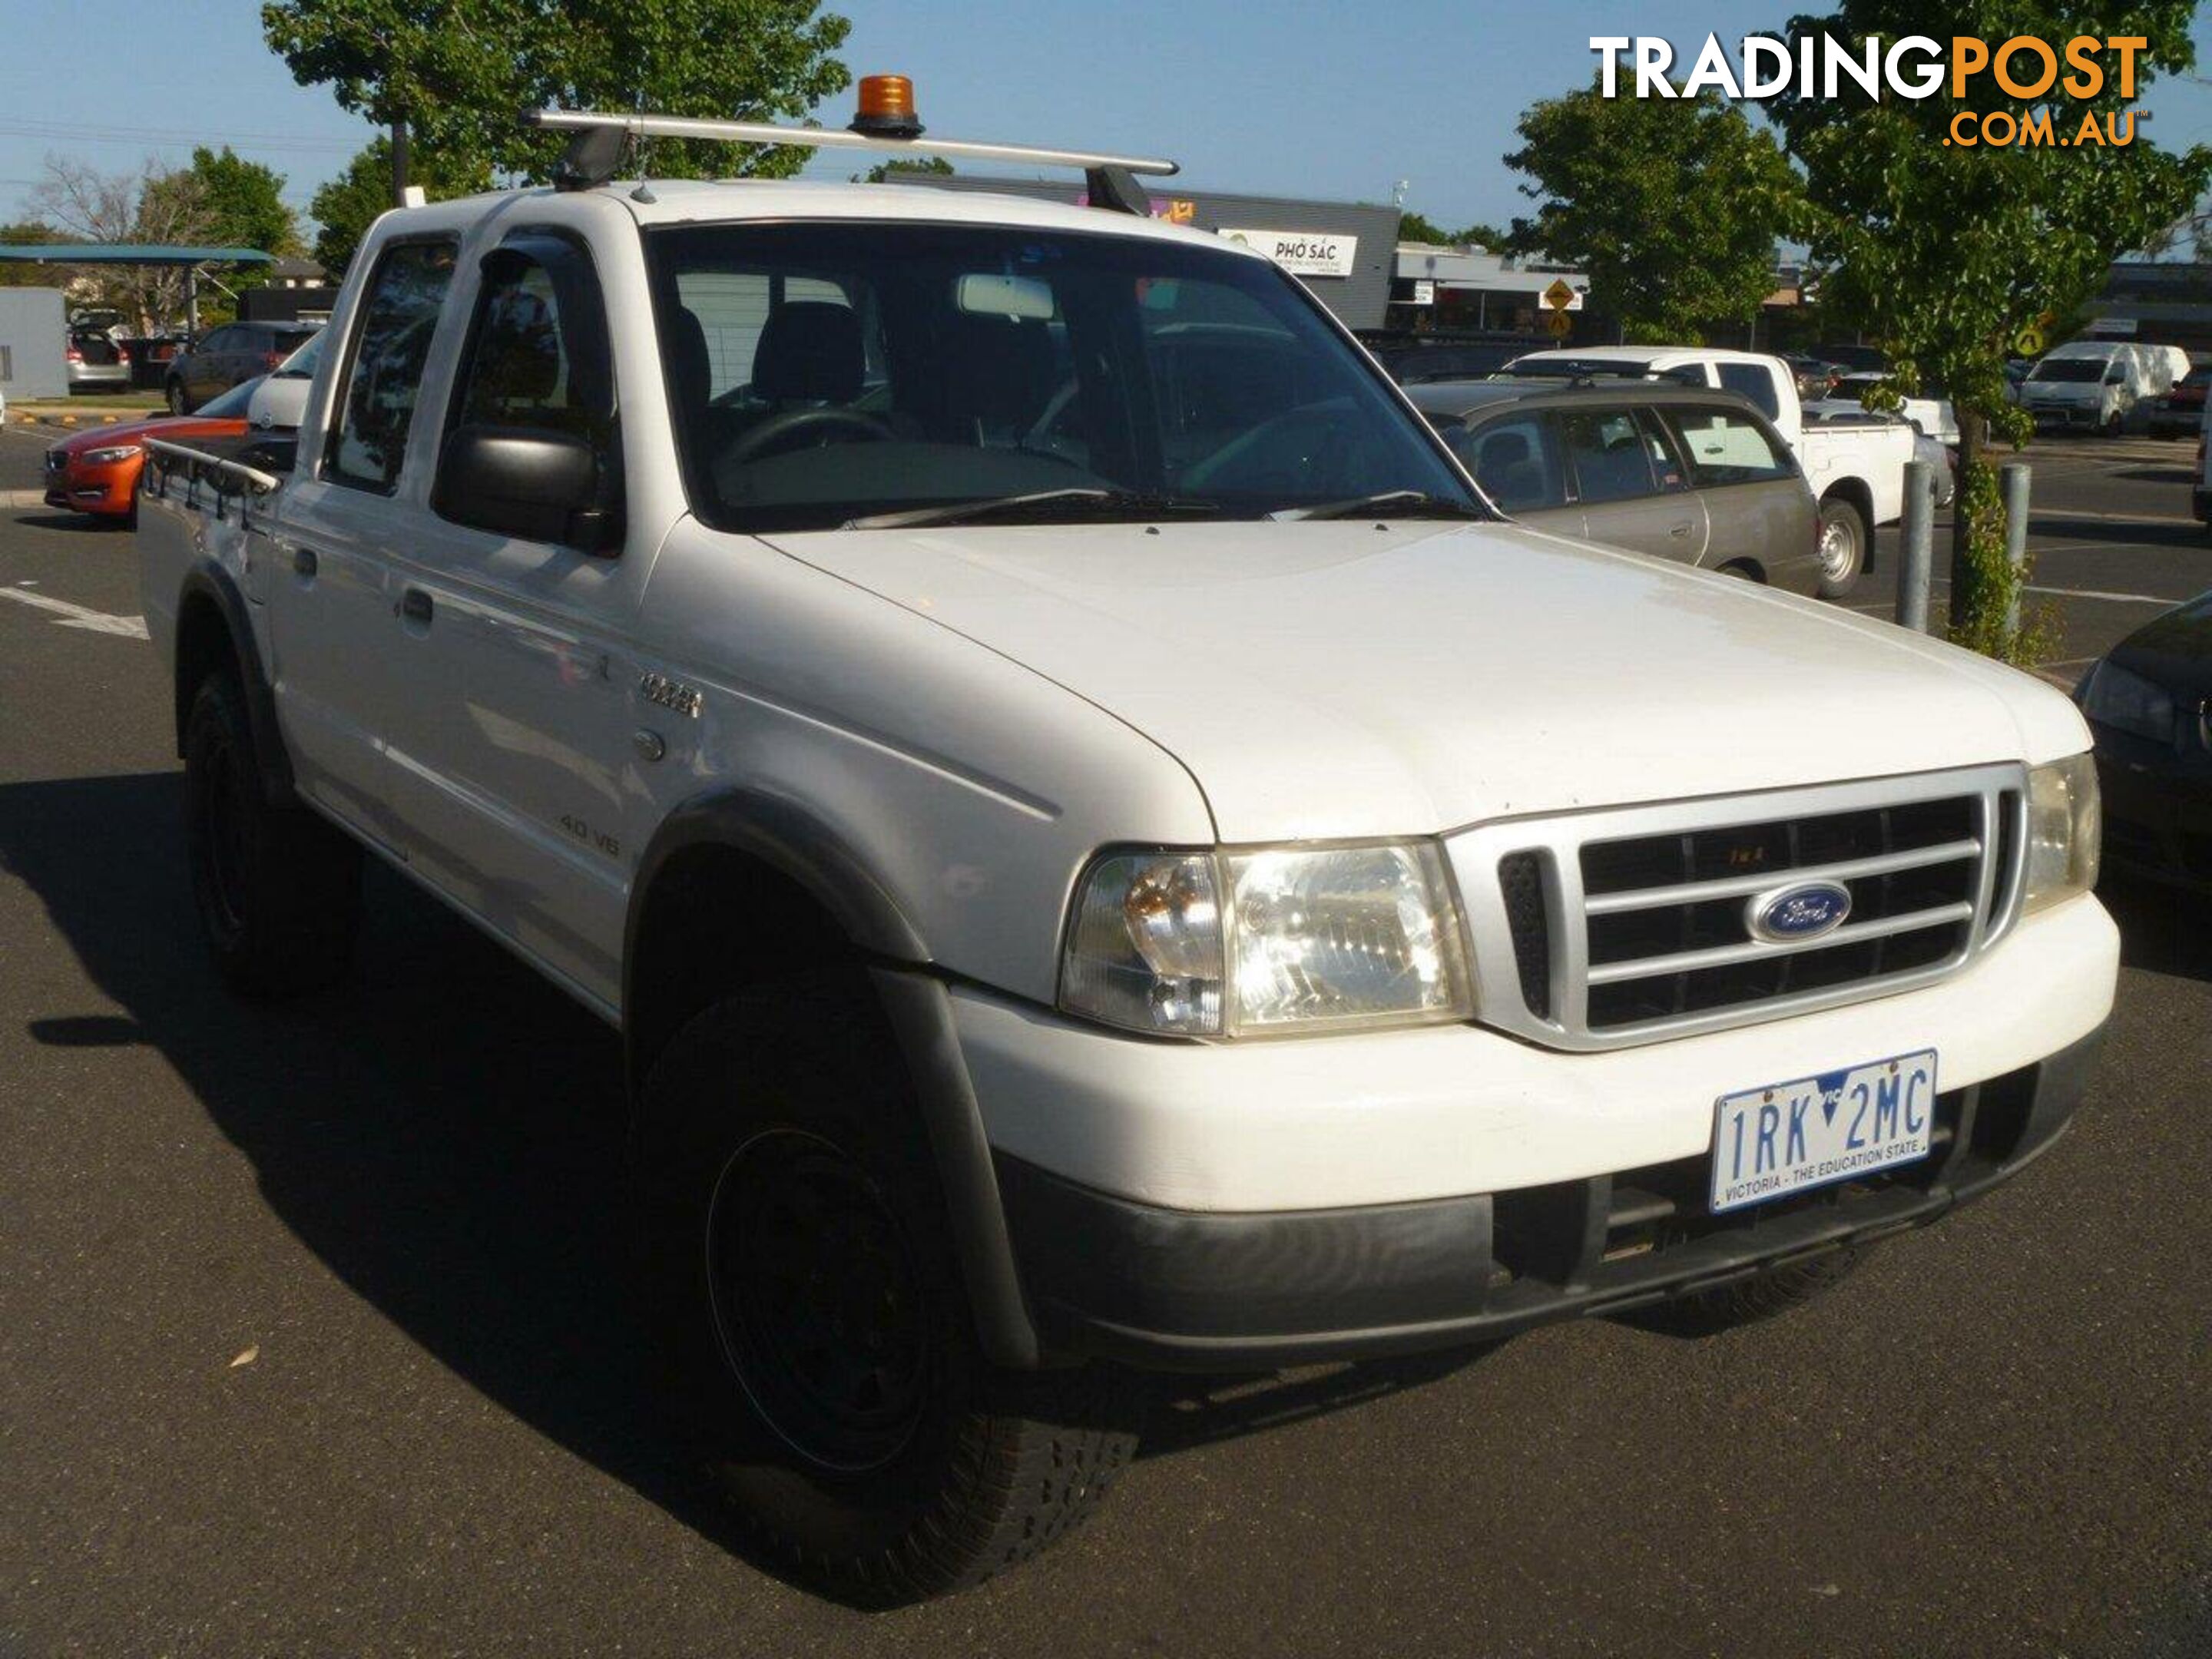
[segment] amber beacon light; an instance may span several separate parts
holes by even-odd
[[[864,76],[860,82],[857,112],[850,130],[874,136],[899,138],[917,138],[924,130],[915,112],[912,83],[907,76],[885,74]]]

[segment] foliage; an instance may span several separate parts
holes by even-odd
[[[1777,238],[1792,233],[1802,215],[1798,179],[1770,135],[1752,126],[1741,110],[1709,90],[1692,99],[1604,98],[1595,86],[1530,106],[1517,125],[1524,146],[1504,160],[1531,179],[1521,190],[1538,204],[1534,217],[1516,219],[1509,241],[1585,268],[1633,341],[1693,341],[1705,324],[1752,316],[1771,290]]]
[[[52,226],[37,219],[0,224],[0,245],[13,246],[47,245],[69,240]],[[0,287],[53,287],[60,281],[53,267],[9,262],[0,264]]]
[[[1445,246],[1473,246],[1492,252],[1505,252],[1509,243],[1508,234],[1480,222],[1458,231],[1445,230],[1418,212],[1401,210],[1397,240]]]
[[[2005,620],[2025,575],[2010,570],[2004,551],[2004,515],[1996,479],[1982,453],[1986,431],[2024,441],[2029,422],[2003,396],[2002,364],[2023,331],[2077,307],[2098,289],[2113,257],[2148,242],[2186,214],[2212,177],[2212,149],[2162,152],[2138,130],[2129,144],[2090,144],[2081,129],[2084,115],[2127,117],[2114,74],[2097,97],[2052,104],[2054,128],[2079,144],[2000,147],[1945,143],[1958,111],[2029,112],[2033,101],[2008,96],[1989,74],[1976,77],[1955,103],[1947,84],[1926,100],[1869,100],[1846,79],[1836,100],[1775,99],[1767,107],[1807,173],[1812,258],[1823,268],[1822,303],[1851,319],[1890,351],[1899,385],[1941,384],[1960,417],[1961,465],[1952,562],[1952,636],[2002,659],[2025,660],[2035,644]],[[2138,99],[2156,70],[2191,67],[2191,0],[2142,0],[2104,5],[2008,0],[1844,0],[1831,17],[1792,19],[1791,36],[1821,31],[1849,42],[1911,33],[1986,38],[2143,35],[2148,45],[2136,55]]]
[[[43,180],[28,193],[26,203],[36,217],[54,228],[64,240],[81,242],[208,245],[218,228],[202,179],[190,169],[162,170],[150,162],[136,172],[107,175],[75,158],[49,155]],[[106,265],[71,270],[69,282],[73,292],[88,289],[96,303],[120,310],[139,328],[156,327],[180,319],[185,308],[187,274],[179,268]]]
[[[817,12],[816,0],[269,0],[262,12],[265,38],[302,84],[331,84],[340,104],[387,128],[403,125],[459,173],[480,167],[540,181],[549,177],[566,141],[520,125],[512,112],[554,105],[744,119],[795,118],[849,84],[848,70],[833,55],[850,27],[844,17]],[[648,143],[650,170],[659,176],[783,175],[796,170],[805,153],[777,147],[737,155],[727,145],[659,140]]]
[[[281,258],[294,255],[301,251],[295,214],[281,198],[286,179],[267,167],[238,157],[227,144],[219,153],[201,146],[193,151],[190,173],[197,182],[213,245],[254,248]]]
[[[884,183],[896,175],[951,176],[956,172],[951,164],[939,155],[912,160],[902,158],[888,161],[868,169],[865,174],[854,176],[854,182]]]
[[[391,157],[389,140],[380,136],[355,155],[343,172],[319,189],[312,199],[310,210],[318,228],[313,252],[333,283],[341,278],[372,223],[391,206]],[[489,172],[480,164],[449,165],[441,155],[416,145],[410,156],[410,181],[424,188],[428,199],[441,200],[489,188]]]

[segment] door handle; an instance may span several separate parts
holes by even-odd
[[[401,604],[401,614],[405,620],[426,625],[431,622],[434,610],[432,598],[427,591],[414,586],[404,590]]]
[[[295,548],[293,554],[293,567],[296,574],[305,577],[313,577],[318,574],[319,559],[313,550],[303,546]]]
[[[1689,522],[1676,524],[1668,532],[1674,538],[1686,538],[1692,533],[1694,526]]]

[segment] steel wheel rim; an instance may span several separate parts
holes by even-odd
[[[718,1342],[732,1376],[763,1421],[795,1453],[820,1468],[855,1474],[883,1467],[906,1448],[920,1420],[931,1372],[927,1311],[905,1232],[867,1171],[832,1142],[804,1131],[779,1128],[754,1136],[733,1154],[717,1179],[707,1227],[708,1282]]]
[[[1850,574],[1856,561],[1856,538],[1847,524],[1838,519],[1823,523],[1819,546],[1819,555],[1824,575],[1831,579],[1839,579]]]

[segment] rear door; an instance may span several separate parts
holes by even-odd
[[[1681,448],[1707,520],[1707,549],[1702,562],[1713,568],[1742,563],[1756,568],[1774,585],[1808,592],[1817,584],[1817,509],[1810,490],[1779,434],[1739,410],[1676,406],[1657,412]]]
[[[1591,540],[1675,561],[1697,564],[1705,554],[1706,528],[1705,508],[1663,433],[1636,406],[1587,405],[1560,411],[1560,426],[1571,487],[1582,512],[1584,535]]]
[[[301,458],[272,550],[276,566],[267,580],[279,706],[301,786],[325,806],[395,851],[403,851],[386,750],[398,687],[390,554],[406,532],[402,492],[413,483],[406,459],[424,369],[457,259],[454,238],[441,236],[386,243],[356,308],[323,455]]]

